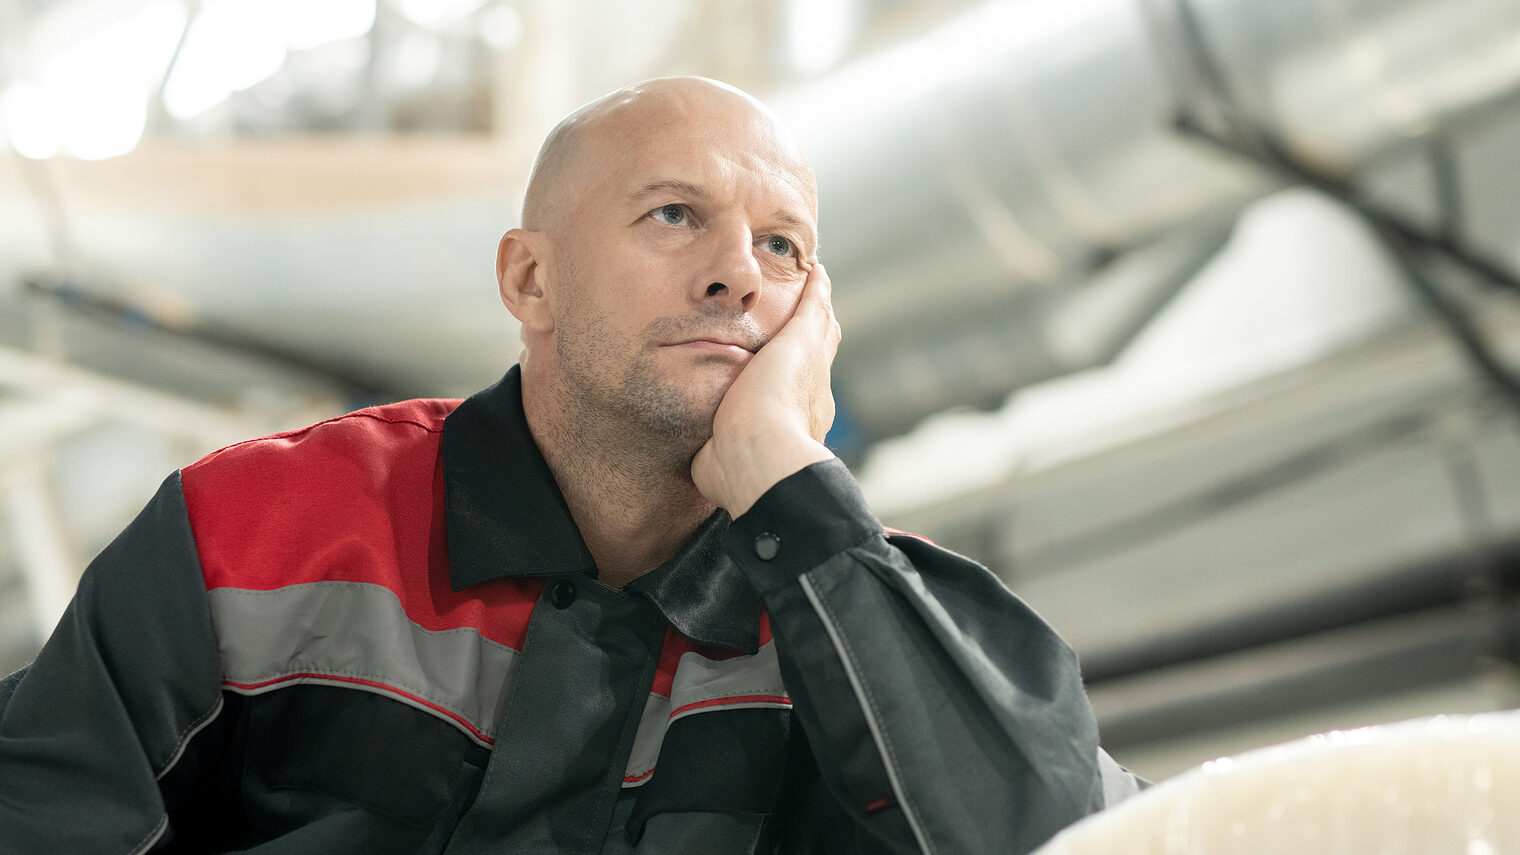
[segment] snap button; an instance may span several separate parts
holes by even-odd
[[[757,536],[754,541],[754,550],[758,558],[765,561],[769,561],[773,559],[779,554],[781,543],[779,536],[769,532],[765,532]]]
[[[576,597],[576,587],[573,581],[568,579],[561,579],[554,583],[550,592],[550,600],[557,608],[562,609],[568,608],[574,601]]]

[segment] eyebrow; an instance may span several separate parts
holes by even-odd
[[[813,224],[784,209],[777,209],[772,214],[772,218],[777,221],[782,223],[804,231],[812,232],[814,228]]]
[[[678,194],[704,201],[710,201],[713,197],[705,188],[693,183],[677,179],[668,179],[651,182],[638,188],[629,194],[631,199],[637,200],[662,191],[673,191]]]

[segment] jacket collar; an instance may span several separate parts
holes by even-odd
[[[445,420],[442,435],[442,459],[445,493],[445,512],[451,583],[456,592],[497,578],[575,573],[597,574],[595,565],[549,468],[530,433],[522,407],[520,368],[514,365],[500,381],[462,402]],[[626,586],[628,591],[650,598],[676,630],[689,639],[750,654],[757,649],[761,600],[721,545],[730,520],[721,509],[705,521],[672,559]]]

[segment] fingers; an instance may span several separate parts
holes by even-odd
[[[809,324],[815,346],[821,346],[821,360],[814,365],[819,373],[813,379],[813,390],[808,409],[808,429],[811,436],[821,444],[834,420],[835,404],[830,386],[829,369],[836,354],[841,336],[840,326],[834,313],[831,300],[832,283],[822,263],[814,262],[810,267],[795,317],[804,318]]]
[[[827,336],[829,357],[831,361],[842,337],[842,331],[832,306],[832,283],[822,263],[814,263],[809,273],[808,280],[804,288],[804,301],[810,296],[822,314],[822,320],[828,327]]]
[[[831,298],[832,283],[824,266],[821,262],[813,261],[808,268],[808,274],[804,286],[804,293],[807,293],[810,289],[819,294],[826,304]]]
[[[805,314],[810,322],[817,324],[819,333],[825,335],[832,348],[837,346],[842,334],[832,308],[832,283],[822,262],[813,261],[808,267],[808,274],[804,284],[794,316]]]

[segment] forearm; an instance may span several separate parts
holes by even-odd
[[[1075,656],[1058,636],[982,567],[915,539],[890,540],[867,509],[843,464],[824,461],[790,477],[768,492],[729,530],[729,547],[766,602],[779,645],[785,678],[825,779],[858,824],[910,827],[919,846],[933,852],[1026,852],[1070,822],[1101,806],[1095,725],[1083,692]]]
[[[131,853],[146,851],[163,833],[170,805],[159,780],[183,757],[185,745],[219,709],[220,689],[215,641],[177,478],[172,478],[132,525],[93,562],[59,627],[0,709],[0,850],[64,853]]]

